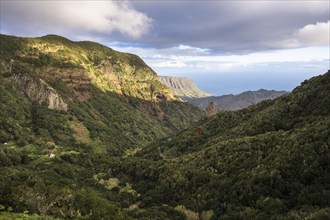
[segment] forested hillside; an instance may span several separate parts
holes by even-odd
[[[202,112],[189,104],[178,101],[169,88],[157,81],[157,76],[138,56],[116,52],[101,45],[89,42],[73,42],[57,36],[48,36],[40,38],[22,38],[0,35],[0,179],[0,219],[199,219],[203,220],[218,219],[328,219],[330,215],[329,203],[330,191],[330,72],[305,81],[291,93],[272,100],[268,100],[239,111],[221,111],[210,118],[202,118]]]
[[[37,135],[40,142],[51,142],[58,145],[71,147],[77,143],[92,149],[96,152],[107,152],[114,155],[121,155],[126,149],[136,149],[156,139],[167,135],[186,127],[201,117],[203,113],[196,108],[185,103],[178,101],[171,90],[158,81],[156,73],[149,67],[136,55],[121,53],[96,43],[90,42],[73,42],[59,36],[51,35],[39,38],[23,38],[1,35],[0,73],[1,81],[1,127],[0,139],[4,142],[13,142],[22,146],[34,143]]]
[[[140,193],[145,195],[142,200],[147,206],[154,205],[168,204],[174,207],[185,207],[187,214],[193,212],[201,218],[206,213],[213,213],[218,219],[327,219],[330,215],[329,205],[330,171],[330,98],[328,92],[330,88],[330,72],[304,82],[291,93],[276,99],[262,102],[243,110],[231,112],[221,111],[213,117],[206,119],[199,124],[176,135],[153,144],[138,154],[146,159],[132,158],[110,165],[115,172],[110,175],[120,179],[124,179],[131,183]]]
[[[169,88],[159,82],[156,73],[136,55],[121,53],[93,42],[74,42],[59,36],[51,35],[39,38],[20,38],[12,36],[0,35],[0,164],[1,168],[0,187],[0,210],[20,212],[26,211],[40,215],[50,215],[56,217],[72,217],[85,216],[84,218],[97,219],[110,213],[113,218],[120,218],[123,206],[116,202],[125,200],[118,197],[125,196],[126,192],[117,193],[111,200],[100,188],[97,176],[99,172],[98,165],[103,157],[110,161],[113,156],[124,157],[129,156],[158,138],[165,137],[191,125],[203,116],[203,112],[196,107],[180,101]]]

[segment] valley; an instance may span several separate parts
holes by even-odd
[[[202,220],[225,219],[327,219],[330,215],[329,203],[330,189],[330,95],[330,72],[306,80],[290,93],[271,91],[248,92],[253,101],[242,101],[238,104],[232,99],[226,102],[233,105],[207,118],[205,112],[189,103],[182,101],[181,97],[198,97],[204,100],[216,102],[210,95],[196,88],[191,81],[188,86],[191,90],[180,95],[174,91],[137,55],[119,52],[97,43],[86,41],[76,42],[54,34],[36,38],[24,38],[0,34],[0,219],[179,219],[198,219]]]

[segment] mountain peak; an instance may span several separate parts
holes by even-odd
[[[74,43],[74,41],[72,41],[65,37],[59,35],[53,34],[49,34],[45,35],[39,38],[49,42],[52,41],[53,41],[63,42],[61,43],[66,42]]]

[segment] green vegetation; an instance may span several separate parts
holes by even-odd
[[[135,152],[155,140],[187,127],[202,116],[202,112],[192,106],[177,100],[168,88],[158,82],[155,74],[138,56],[120,53],[98,44],[90,42],[73,42],[61,37],[52,35],[39,38],[22,38],[0,35],[0,155],[0,204],[6,207],[11,207],[13,213],[1,213],[6,218],[38,219],[39,215],[60,218],[100,219],[110,215],[114,219],[128,219],[126,207],[132,197],[138,195],[130,184],[122,184],[104,180],[108,184],[101,184],[92,177],[101,172],[102,161],[111,161],[113,156],[127,156],[127,151]],[[41,79],[68,104],[68,111],[49,109],[47,103],[38,103],[38,96],[46,94],[38,94],[38,83],[32,83]],[[37,101],[32,101],[25,96],[27,92],[18,88],[23,83],[21,75],[28,75],[30,82],[25,88],[31,90]],[[118,192],[109,191],[112,185]],[[28,211],[32,214],[13,214]],[[133,215],[146,215],[139,212]]]
[[[138,149],[154,140],[165,136],[188,126],[199,119],[202,115],[201,111],[194,107],[176,100],[166,87],[162,85],[155,79],[156,75],[140,58],[134,55],[121,53],[93,42],[73,42],[58,36],[50,35],[39,38],[19,38],[0,34],[1,46],[0,66],[1,88],[1,126],[0,141],[4,142],[15,141],[21,147],[28,144],[43,145],[48,142],[52,142],[66,150],[92,149],[94,152],[103,153],[107,152],[113,155],[122,155],[126,149]],[[41,105],[36,101],[32,102],[20,94],[27,92],[14,89],[20,81],[13,83],[16,75],[26,74],[37,80],[41,79],[51,86],[68,105],[68,111],[66,112],[48,109],[46,102]],[[162,96],[165,100],[150,96],[149,86],[154,93]],[[119,80],[119,88],[111,89],[112,84]],[[95,57],[103,64],[94,64],[93,61]],[[109,57],[113,60],[113,64],[107,61]],[[145,87],[140,88],[138,83],[142,83]],[[29,90],[37,90],[30,85]],[[111,79],[111,75],[119,76]],[[95,76],[96,71],[101,76]],[[135,68],[135,72],[129,71]]]
[[[199,219],[203,220],[220,219],[328,219],[330,215],[330,162],[330,110],[330,72],[304,82],[290,94],[234,112],[223,111],[197,122],[203,115],[197,108],[177,100],[166,87],[155,80],[153,71],[134,55],[120,53],[93,42],[75,42],[56,36],[28,39],[0,35],[0,185],[0,219]],[[36,80],[43,79],[68,105],[68,111],[49,109],[47,103],[33,102],[14,86],[13,81],[18,74],[27,74]]]
[[[59,218],[55,218],[48,216],[41,216],[36,214],[30,215],[28,214],[28,210],[26,213],[19,214],[6,212],[1,212],[0,215],[0,219],[5,220],[13,220],[11,219],[20,220],[56,220]]]
[[[83,83],[82,80],[87,79],[92,82],[95,86],[103,91],[108,91],[139,98],[147,100],[160,101],[156,94],[162,94],[166,100],[177,100],[170,89],[158,81],[156,73],[151,68],[145,64],[143,60],[136,55],[118,52],[99,44],[92,42],[74,42],[59,36],[53,35],[49,35],[39,38],[21,38],[10,36],[0,35],[0,41],[2,42],[0,46],[0,59],[1,75],[10,76],[10,73],[28,73],[39,76],[48,81],[62,80],[64,82],[73,86],[78,90],[86,90],[86,87],[77,87],[73,84]],[[51,75],[45,74],[50,71]]]
[[[200,219],[203,212],[211,210],[218,219],[328,219],[330,215],[329,203],[330,175],[330,152],[329,148],[330,140],[330,98],[328,92],[330,88],[330,71],[323,76],[315,77],[305,82],[290,94],[271,101],[266,101],[246,109],[234,112],[223,111],[210,118],[203,120],[197,125],[180,133],[152,144],[142,150],[138,155],[147,158],[130,158],[111,164],[112,176],[128,181],[142,196],[141,206],[158,206],[162,204],[167,204],[173,207],[179,206],[181,211],[192,214],[199,213]]]

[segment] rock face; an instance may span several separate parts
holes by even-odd
[[[163,76],[159,76],[159,81],[169,87],[173,90],[174,94],[184,99],[189,98],[199,98],[211,96],[211,94],[205,92],[199,89],[191,79],[183,77],[175,77]]]
[[[44,103],[46,103],[49,109],[61,110],[62,111],[67,111],[68,107],[68,106],[56,91],[55,89],[54,89],[41,79],[35,79],[31,76],[27,74],[15,74],[15,75],[11,77],[13,83],[18,90],[29,98],[30,100],[38,102],[39,104]]]
[[[274,99],[280,96],[289,93],[285,91],[280,91],[260,89],[261,90],[255,91],[249,91],[241,93],[242,94],[235,95],[229,94],[231,95],[215,96],[207,97],[203,98],[199,98],[187,99],[187,101],[197,106],[201,109],[205,110],[212,101],[216,106],[218,111],[219,110],[237,110],[245,108],[249,106],[268,99]]]

